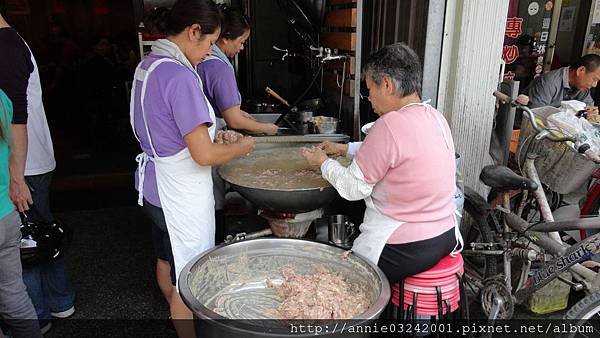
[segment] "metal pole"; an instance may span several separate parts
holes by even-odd
[[[444,36],[444,27],[446,11],[446,0],[430,0],[427,17],[427,28],[425,46],[425,52],[423,66],[423,73],[422,96],[423,100],[431,99],[431,105],[443,111],[443,109],[437,105],[438,99],[438,92],[440,76],[442,47]]]
[[[556,45],[556,40],[558,32],[559,23],[562,5],[562,0],[556,0],[554,3],[554,7],[552,17],[551,27],[550,29],[549,38],[545,58],[544,72],[549,71],[552,63],[553,56],[555,52]]]
[[[357,0],[357,16],[356,39],[355,62],[354,102],[353,131],[353,140],[358,141],[362,139],[360,132],[361,125],[360,116],[360,93],[361,71],[362,36],[363,16],[363,0]]]

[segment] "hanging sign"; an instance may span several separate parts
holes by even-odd
[[[509,79],[513,79],[520,82],[521,88],[525,88],[532,79],[543,72],[543,67],[549,36],[549,32],[552,21],[552,11],[554,7],[554,0],[509,0],[509,6],[506,20],[504,46],[502,52],[502,58],[506,64],[504,78]]]
[[[534,16],[538,14],[539,12],[540,7],[538,2],[532,2],[528,7],[528,13],[530,16]]]
[[[559,31],[562,32],[570,32],[572,29],[576,9],[575,5],[570,7],[563,7],[561,11],[561,14],[559,24]]]

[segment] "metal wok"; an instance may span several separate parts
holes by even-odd
[[[232,188],[238,192],[244,197],[261,209],[271,211],[283,211],[293,213],[302,213],[320,208],[328,204],[337,196],[337,192],[333,187],[323,188],[323,190],[316,189],[288,191],[272,190],[268,190],[241,186],[230,183]]]
[[[300,150],[305,144],[284,144],[268,148],[256,150],[248,156],[236,159],[220,167],[218,171],[219,175],[230,184],[232,188],[261,209],[271,211],[301,213],[317,209],[327,205],[338,195],[336,190],[327,182],[323,179],[317,180],[313,178],[304,180],[293,177],[293,172],[310,170],[310,165],[301,157]],[[258,176],[266,170],[281,170],[283,174],[273,178],[278,181],[265,183],[259,179],[253,181],[249,178]]]

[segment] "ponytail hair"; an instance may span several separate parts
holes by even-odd
[[[224,4],[219,5],[222,16],[222,25],[220,34],[219,39],[226,39],[233,40],[243,35],[247,31],[251,29],[250,23],[250,19],[246,15],[232,7],[228,6]]]
[[[200,25],[202,34],[213,34],[221,25],[221,14],[218,6],[212,0],[178,0],[170,9],[163,7],[156,7],[147,14],[144,20],[144,25],[151,33],[162,33],[168,35],[176,35],[184,31],[186,27],[196,24]]]

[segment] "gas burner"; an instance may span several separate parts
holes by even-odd
[[[297,213],[284,212],[270,211],[259,210],[259,215],[267,219],[282,219],[280,220],[288,219],[292,220],[296,217]]]
[[[268,221],[271,229],[274,236],[281,237],[287,237],[300,238],[306,235],[310,225],[313,221],[319,218],[323,215],[323,209],[317,209],[312,211],[303,213],[275,212],[263,211],[259,211],[259,214]]]
[[[246,233],[244,232],[233,235],[228,235],[225,240],[227,244],[244,240],[258,238],[273,235],[277,237],[296,238],[301,238],[305,236],[312,222],[323,215],[323,209],[317,209],[312,211],[303,213],[275,212],[259,210],[259,214],[268,221],[270,228],[251,233]]]

